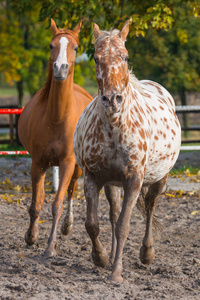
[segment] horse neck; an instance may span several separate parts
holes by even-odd
[[[64,81],[59,81],[55,80],[53,74],[52,75],[50,90],[48,98],[47,111],[47,115],[51,122],[57,122],[55,123],[61,122],[66,119],[66,115],[69,115],[73,108],[73,78],[74,72],[71,72]]]

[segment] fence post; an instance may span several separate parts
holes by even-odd
[[[53,192],[57,192],[58,191],[59,181],[59,168],[58,166],[54,166],[53,169]]]

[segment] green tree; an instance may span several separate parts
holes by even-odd
[[[132,23],[129,36],[137,35],[145,35],[145,32],[149,26],[156,28],[154,29],[162,28],[167,29],[172,25],[173,19],[171,15],[171,11],[163,1],[157,0],[140,0],[142,1],[134,0],[90,0],[86,1],[82,0],[72,0],[74,1],[64,0],[57,1],[51,0],[42,0],[42,8],[40,12],[40,20],[48,19],[51,16],[60,27],[65,26],[71,27],[75,26],[79,19],[84,19],[84,20],[81,32],[81,38],[82,42],[81,47],[81,51],[86,50],[90,57],[93,53],[92,39],[93,33],[93,25],[95,21],[102,29],[121,28],[126,20],[132,18]]]
[[[49,28],[51,16],[59,27],[64,27],[73,28],[80,19],[84,19],[80,37],[81,42],[79,48],[79,54],[86,50],[89,57],[92,57],[94,50],[92,42],[93,30],[93,23],[96,22],[102,29],[121,28],[126,20],[130,18],[132,19],[129,36],[126,44],[130,54],[130,61],[133,62],[134,68],[139,74],[139,70],[143,69],[143,75],[153,75],[153,78],[161,77],[165,85],[170,88],[177,78],[176,74],[179,66],[181,71],[182,61],[188,62],[188,57],[185,52],[181,52],[181,58],[178,54],[174,62],[175,67],[171,64],[170,70],[167,57],[172,54],[168,49],[169,44],[172,49],[177,47],[177,40],[184,45],[188,44],[189,35],[186,28],[182,26],[181,22],[182,14],[181,7],[189,7],[189,17],[194,19],[192,14],[199,15],[199,5],[198,1],[162,0],[111,0],[62,0],[58,1],[52,0],[44,0],[40,2],[35,0],[0,0],[0,29],[2,33],[2,43],[0,53],[0,72],[3,72],[7,81],[12,81],[17,83],[20,98],[21,100],[25,83],[31,94],[32,94],[41,87],[46,77],[45,72],[49,54],[48,46],[51,36]],[[85,63],[76,67],[75,72],[75,79],[81,83],[86,75],[94,76],[94,68],[91,62],[88,70]],[[190,82],[195,82],[194,86],[197,87],[197,74],[188,71],[192,76]],[[185,78],[185,83],[184,87],[188,89],[192,86],[187,87],[188,82]],[[147,60],[153,56],[153,62]],[[190,69],[190,61],[186,67]],[[182,71],[178,76],[184,76]],[[179,87],[176,82],[175,89]],[[84,72],[82,72],[82,66],[84,66]],[[167,82],[164,77],[168,78]]]
[[[0,22],[1,38],[0,61],[0,72],[3,73],[5,80],[11,84],[15,83],[18,91],[19,106],[23,106],[24,84],[30,93],[30,94],[34,94],[45,80],[46,76],[46,69],[48,61],[47,51],[50,38],[50,33],[48,34],[47,30],[48,22],[39,23],[38,21],[39,13],[41,6],[38,1],[33,2],[28,0],[24,1],[18,1],[10,0],[4,1],[0,0]]]
[[[151,28],[146,32],[145,38],[141,37],[141,36],[136,39],[130,39],[129,42],[130,55],[134,71],[139,78],[148,78],[156,81],[162,84],[172,93],[178,93],[182,103],[182,105],[187,105],[186,92],[189,91],[200,91],[200,18],[194,16],[198,7],[194,9],[196,3],[192,3],[189,1],[173,0],[175,1],[168,1],[168,4],[171,9],[174,20],[173,26],[169,31],[159,30],[156,31]],[[184,126],[188,127],[188,122],[187,113],[184,116]]]

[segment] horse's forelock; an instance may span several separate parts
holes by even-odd
[[[116,29],[112,29],[108,31],[100,31],[100,33],[98,37],[95,41],[95,47],[98,47],[103,40],[107,38],[111,39],[110,40],[114,37],[118,35],[119,35],[120,31],[121,30]]]

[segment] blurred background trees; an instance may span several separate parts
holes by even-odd
[[[80,35],[79,55],[86,51],[89,60],[79,62],[75,68],[75,82],[83,86],[89,80],[95,82],[95,70],[92,58],[94,52],[93,41],[93,22],[97,23],[101,29],[106,30],[113,28],[122,28],[126,20],[131,18],[130,32],[126,44],[129,54],[129,62],[134,72],[139,79],[152,79],[162,84],[171,92],[179,94],[183,104],[186,104],[186,91],[200,91],[199,67],[200,57],[200,23],[199,12],[200,6],[199,1],[168,0],[164,1],[147,0],[89,0],[85,1],[77,0],[70,1],[66,0],[44,0],[40,1],[32,0],[0,0],[0,28],[1,32],[0,69],[1,81],[5,81],[11,84],[15,84],[18,92],[19,106],[24,106],[23,97],[25,88],[32,95],[44,85],[49,55],[49,44],[51,39],[50,18],[54,19],[58,27],[72,28],[78,23],[79,19],[84,19]]]

